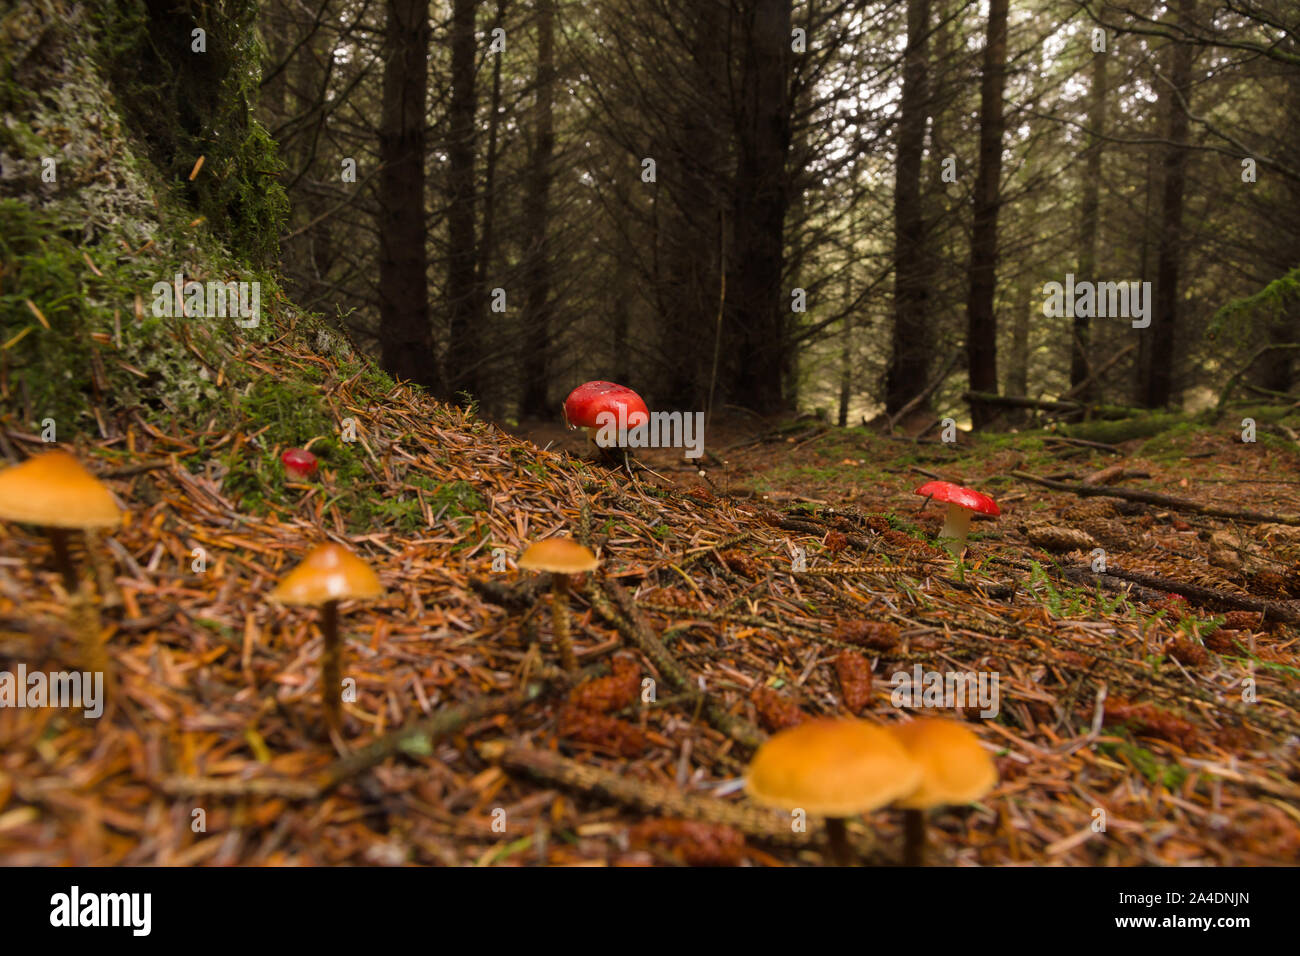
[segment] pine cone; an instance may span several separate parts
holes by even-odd
[[[1091,535],[1078,529],[1048,525],[1038,525],[1027,528],[1026,533],[1031,544],[1049,551],[1067,552],[1077,550],[1089,550],[1098,547],[1098,542]]]

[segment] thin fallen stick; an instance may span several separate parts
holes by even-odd
[[[1044,442],[1057,443],[1080,448],[1100,450],[1110,454],[1123,455],[1123,451],[1114,445],[1100,442],[1063,436],[1045,436]]]
[[[168,796],[181,797],[213,796],[218,797],[242,797],[249,796],[298,800],[317,800],[321,794],[320,787],[312,782],[285,778],[255,778],[249,779],[176,776],[167,778],[160,782],[159,789]]]
[[[1272,601],[1173,580],[1142,572],[1128,571],[1111,566],[1104,574],[1096,573],[1098,577],[1113,577],[1166,592],[1172,592],[1203,602],[1214,602],[1236,609],[1262,612],[1278,620],[1293,623],[1300,623],[1300,613],[1287,602]]]
[[[317,800],[348,779],[403,751],[427,752],[438,741],[469,723],[501,713],[517,710],[540,697],[548,687],[545,683],[532,683],[522,692],[485,697],[443,709],[433,716],[416,721],[391,732],[357,751],[335,760],[311,780],[265,777],[240,780],[214,777],[170,777],[160,782],[160,789],[170,796],[248,796],[279,797],[292,800]]]
[[[1062,482],[1037,476],[1020,471],[1011,471],[1011,476],[1055,490],[1070,492],[1080,496],[1108,497],[1161,506],[1175,510],[1202,514],[1208,516],[1264,523],[1270,523],[1300,526],[1300,515],[1281,515],[1225,508],[1204,504],[1187,499],[1149,491],[1119,489],[1107,486],[1095,486]]]
[[[702,705],[703,713],[710,724],[746,748],[755,749],[765,741],[766,735],[756,726],[727,712],[724,706],[699,687],[688,672],[653,632],[623,589],[607,579],[599,583],[589,582],[586,592],[594,608],[630,642],[641,650],[655,667],[677,691],[689,694]]]
[[[330,791],[344,781],[398,753],[414,749],[418,752],[427,752],[434,743],[470,723],[502,713],[518,710],[541,697],[550,685],[536,681],[517,693],[484,697],[442,710],[432,716],[416,721],[389,733],[364,747],[333,762],[320,776],[321,793]]]

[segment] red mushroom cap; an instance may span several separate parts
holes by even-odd
[[[618,416],[620,406],[625,408],[624,416],[629,427],[634,427],[648,420],[649,414],[646,404],[636,392],[625,386],[605,381],[592,381],[579,386],[570,393],[564,404],[564,415],[567,423],[572,427],[599,428],[601,423],[597,421],[597,416],[603,412],[610,412]]]
[[[954,504],[972,511],[991,516],[1000,515],[1000,509],[992,498],[979,492],[949,482],[936,480],[928,482],[915,490],[915,494],[921,495],[942,502]]]
[[[283,452],[281,456],[281,461],[290,476],[296,478],[305,478],[311,476],[317,469],[318,461],[315,455],[305,449],[291,448]]]

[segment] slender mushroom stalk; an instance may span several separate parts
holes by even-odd
[[[909,866],[925,866],[928,809],[938,806],[971,803],[986,794],[997,782],[997,770],[976,735],[961,722],[942,719],[918,719],[888,729],[921,768],[920,783],[913,792],[897,802],[904,811],[904,863]]]
[[[341,546],[330,543],[314,548],[300,564],[281,580],[269,597],[282,604],[319,607],[322,638],[321,663],[321,698],[328,734],[341,749],[343,724],[342,701],[342,647],[338,625],[338,602],[350,599],[371,599],[380,595],[384,589],[374,571],[363,561]]]
[[[842,817],[828,817],[825,822],[828,842],[829,855],[835,866],[851,866],[853,862],[853,853],[847,837],[847,830],[846,819]]]
[[[554,641],[563,667],[570,672],[576,671],[578,666],[571,635],[568,603],[569,585],[568,575],[586,573],[598,567],[600,562],[590,550],[568,538],[551,538],[532,543],[519,559],[518,567],[524,570],[548,572],[552,575],[552,617]]]
[[[71,556],[69,544],[69,534],[66,528],[50,527],[46,529],[51,544],[55,567],[60,573],[65,589],[69,596],[75,595],[79,589],[78,577]]]
[[[321,607],[321,626],[323,643],[321,662],[322,671],[321,686],[322,701],[328,731],[341,734],[342,726],[341,691],[342,682],[341,671],[341,649],[338,631],[338,616],[337,601],[330,600]]]
[[[924,866],[926,850],[926,811],[921,809],[909,808],[904,810],[904,835],[905,841],[903,863],[908,866]]]
[[[915,790],[922,771],[900,743],[884,729],[856,719],[814,719],[775,734],[758,749],[749,765],[745,790],[756,803],[789,811],[799,810],[825,817],[828,860],[835,865],[853,865],[854,855],[847,837],[847,818],[876,809]]]
[[[101,635],[101,615],[90,588],[86,586],[79,586],[70,596],[68,607],[72,629],[81,642],[83,666],[92,673],[104,674],[106,697],[111,698],[114,693],[114,677]]]
[[[578,669],[577,661],[571,638],[568,602],[569,581],[567,575],[562,573],[553,573],[552,599],[553,633],[562,664],[565,670],[572,672]]]

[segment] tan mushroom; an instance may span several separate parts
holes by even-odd
[[[890,731],[922,769],[918,789],[896,802],[905,810],[905,840],[904,863],[916,866],[924,865],[926,834],[926,812],[936,806],[968,804],[985,795],[997,783],[997,772],[992,760],[974,733],[961,723],[951,720],[927,718],[893,726]]]
[[[0,472],[0,519],[44,527],[51,542],[55,562],[61,574],[66,589],[71,596],[79,590],[77,574],[69,552],[69,531],[119,527],[123,516],[108,488],[88,471],[70,454],[61,450],[51,450]]]
[[[849,865],[853,860],[846,833],[846,818],[874,810],[916,790],[922,771],[898,740],[885,729],[856,719],[813,719],[778,733],[762,745],[754,755],[747,776],[747,793],[758,803],[787,810],[799,809],[826,818],[830,855],[837,865]]]
[[[577,662],[570,634],[568,603],[569,575],[590,572],[599,566],[599,560],[589,549],[567,538],[551,538],[532,543],[518,560],[519,569],[552,573],[552,607],[554,639],[564,668],[569,671],[577,670]]]
[[[337,602],[352,599],[363,600],[377,598],[383,591],[383,587],[375,573],[368,564],[340,545],[329,543],[314,548],[300,564],[284,577],[270,595],[271,600],[287,605],[319,607],[321,611],[321,626],[323,641],[321,660],[321,691],[328,729],[333,735],[341,732],[341,644],[338,632]]]

